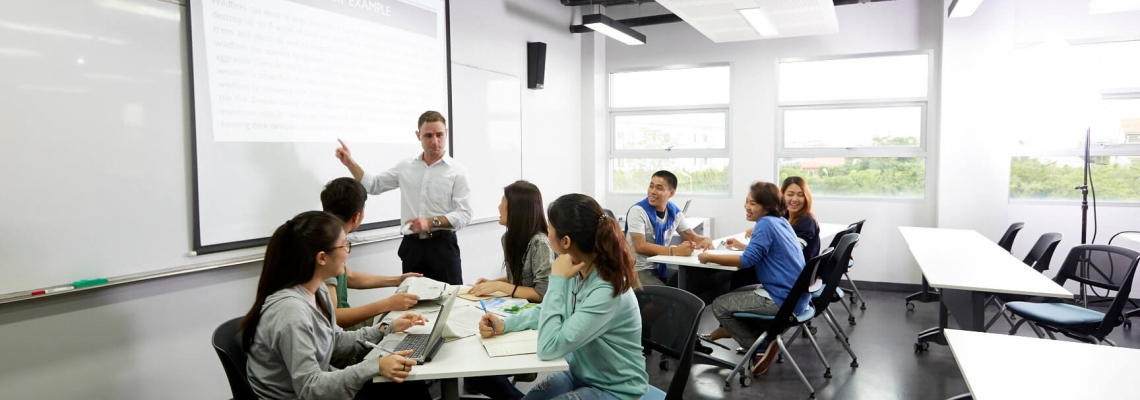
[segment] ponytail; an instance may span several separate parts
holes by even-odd
[[[634,260],[620,227],[614,218],[606,216],[602,208],[591,197],[581,194],[569,194],[561,197],[551,203],[548,213],[549,222],[558,237],[569,237],[581,252],[595,254],[594,263],[598,274],[614,288],[614,298],[633,288],[640,289],[641,285],[634,264]]]
[[[634,260],[618,223],[614,218],[607,216],[603,213],[598,220],[598,224],[595,239],[595,263],[598,267],[597,271],[603,279],[610,283],[614,288],[614,297],[617,297],[632,288],[640,290],[642,286],[635,268]],[[603,264],[609,268],[602,268]]]

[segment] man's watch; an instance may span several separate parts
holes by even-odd
[[[432,222],[432,226],[436,228],[440,227],[441,226],[441,222],[439,218],[440,217],[433,217]]]

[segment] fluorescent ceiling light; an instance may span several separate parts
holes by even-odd
[[[738,11],[760,35],[766,37],[777,36],[778,32],[764,11],[759,8],[739,9]]]
[[[582,17],[582,25],[628,45],[640,45],[645,43],[646,36],[628,27],[623,24],[601,14],[590,14]]]
[[[1092,0],[1089,5],[1089,14],[1103,14],[1120,12],[1135,11],[1140,10],[1140,0]]]
[[[953,18],[968,17],[972,15],[984,0],[953,0],[948,11],[948,17]]]

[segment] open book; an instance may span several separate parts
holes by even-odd
[[[480,335],[480,340],[484,347],[490,357],[497,357],[537,353],[537,348],[538,334],[537,330],[525,330],[505,334],[491,338],[484,338]]]

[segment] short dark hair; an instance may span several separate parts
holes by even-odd
[[[661,170],[654,173],[651,177],[659,177],[663,179],[670,185],[671,189],[676,190],[678,184],[678,180],[676,176],[669,171],[665,170]]]
[[[436,111],[429,111],[431,110],[425,112],[419,117],[417,125],[417,132],[425,123],[432,122],[441,122],[447,124],[446,118],[440,113]]]
[[[346,223],[350,220],[358,213],[363,212],[365,203],[367,198],[367,192],[361,183],[350,177],[341,177],[333,180],[327,183],[320,196],[322,204],[323,210],[334,215]]]

